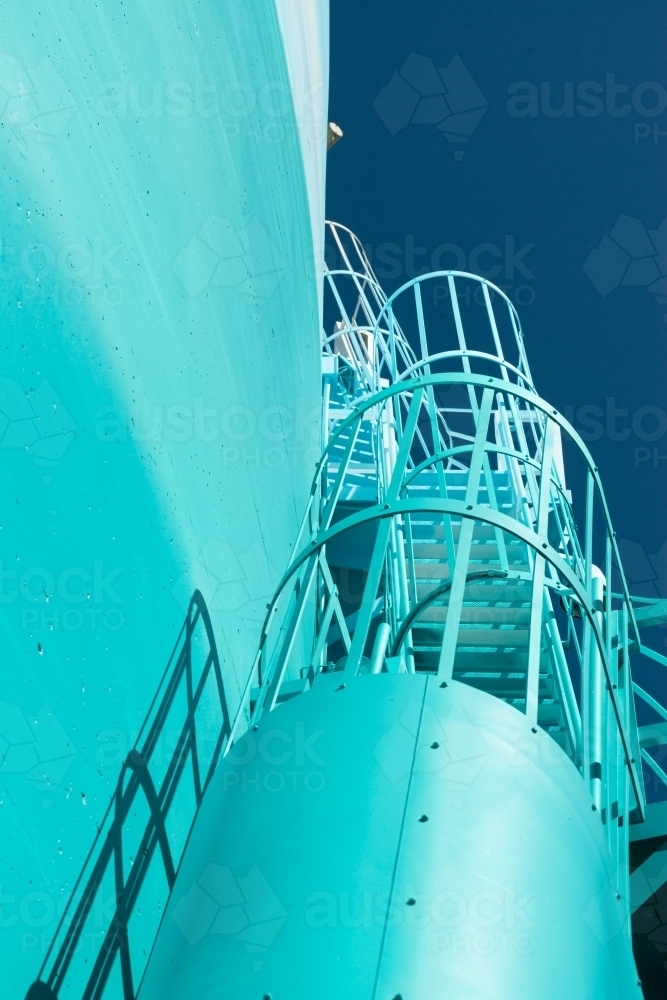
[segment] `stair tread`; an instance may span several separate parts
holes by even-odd
[[[530,608],[514,607],[468,607],[464,605],[460,613],[460,621],[464,624],[482,625],[486,623],[490,625],[498,624],[517,625],[528,624],[530,619]],[[414,623],[412,629],[423,628],[444,623],[447,619],[449,610],[447,606],[434,604],[428,607]],[[504,631],[510,632],[515,630],[508,628]]]
[[[459,620],[453,676],[458,681],[487,692],[524,713],[526,708],[527,665],[532,588],[530,580],[487,578],[467,583]],[[404,537],[412,540],[412,554],[405,564],[409,590],[418,602],[450,579],[451,540],[455,557],[464,521],[460,515],[448,515],[422,510],[404,519]],[[498,571],[505,566],[511,571],[529,574],[528,546],[506,531],[500,535],[492,523],[475,521],[468,559],[468,572]],[[409,642],[416,669],[420,672],[436,672],[449,610],[449,594],[445,594],[426,608],[412,626]],[[565,750],[570,753],[570,737],[549,652],[541,651],[537,700],[537,724]],[[342,496],[359,502],[376,503],[378,482],[374,474],[374,455],[369,426],[362,426],[345,479]],[[443,476],[448,498],[460,501],[466,497],[468,470],[427,470],[410,482],[406,496],[416,500],[439,500]],[[482,475],[476,503],[511,515],[516,512],[517,503],[508,471],[493,470]],[[334,448],[328,470],[331,484],[349,438],[349,432],[343,433]],[[331,426],[336,426],[336,408],[331,407]],[[344,404],[339,419],[346,415],[350,408]]]

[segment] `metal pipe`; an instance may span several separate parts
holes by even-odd
[[[589,665],[588,683],[589,691],[589,721],[590,763],[589,772],[591,793],[596,808],[601,811],[603,803],[602,747],[603,733],[603,717],[602,704],[605,693],[605,685],[603,677],[602,663],[597,643],[591,633],[588,647]],[[603,624],[603,609],[605,578],[601,570],[593,564],[591,570],[590,592],[595,617],[602,631]]]
[[[376,633],[373,649],[371,655],[369,669],[369,673],[373,675],[381,673],[387,646],[389,641],[391,630],[388,623],[382,622],[379,626]]]

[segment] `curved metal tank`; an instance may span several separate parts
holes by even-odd
[[[20,995],[33,976],[113,789],[119,765],[132,745],[195,588],[207,597],[232,701],[242,688],[257,642],[265,606],[292,545],[319,450],[319,309],[315,243],[322,236],[327,90],[327,0],[304,0],[295,7],[279,0],[95,5],[79,0],[52,7],[29,0],[4,8],[0,25],[0,174],[4,353],[0,367],[0,449],[5,506],[0,597],[5,668],[0,707],[1,778],[6,791],[0,834],[7,859],[3,881],[4,990]]]
[[[498,699],[455,681],[443,687],[436,677],[382,674],[345,680],[332,673],[318,678],[312,690],[277,708],[241,739],[217,771],[190,840],[139,995],[140,1000],[166,1000],[223,995],[245,1000],[274,997],[368,1000],[420,1000],[430,997],[501,1000],[530,995],[545,1000],[641,997],[622,907],[613,890],[607,848],[587,790],[570,759],[543,730],[533,731],[526,717]]]

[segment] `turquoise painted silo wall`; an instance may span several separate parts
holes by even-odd
[[[232,698],[248,672],[263,610],[295,536],[319,446],[319,320],[312,217],[323,162],[310,129],[313,163],[290,95],[298,53],[292,43],[289,68],[273,0],[181,2],[163,0],[95,5],[79,0],[47,5],[27,0],[4,9],[0,18],[0,130],[2,353],[0,357],[1,581],[2,679],[0,691],[0,837],[3,857],[0,941],[5,995],[21,996],[35,972],[113,788],[121,759],[134,739],[183,618],[192,588],[199,586],[208,602]]]

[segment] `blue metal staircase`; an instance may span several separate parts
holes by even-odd
[[[265,714],[337,674],[338,689],[360,674],[429,674],[440,688],[458,681],[506,703],[528,720],[534,734],[542,729],[567,756],[585,784],[604,833],[616,892],[629,924],[631,905],[628,862],[629,824],[641,822],[646,809],[641,762],[662,773],[639,741],[633,696],[646,699],[667,720],[667,711],[631,682],[630,654],[637,649],[667,662],[641,646],[639,627],[667,620],[667,607],[636,612],[626,585],[597,469],[587,448],[567,421],[534,391],[516,311],[501,291],[477,276],[448,271],[416,278],[387,300],[356,237],[340,226],[329,226],[344,264],[326,273],[330,304],[323,344],[322,454],[292,558],[267,610],[260,644],[240,700],[230,710],[210,624],[200,594],[195,596],[161,699],[154,704],[147,739],[126,766],[133,797],[145,792],[151,811],[140,860],[124,856],[121,829],[129,808],[122,779],[77,895],[45,960],[30,1000],[60,996],[66,978],[76,971],[79,984],[66,995],[87,1000],[112,998],[112,968],[121,969],[122,1000],[134,1000],[146,958],[133,967],[128,886],[137,899],[147,862],[163,860],[170,889],[206,787],[216,767],[243,731],[253,731]],[[151,750],[179,685],[186,685],[183,738],[167,773],[180,781],[187,762],[193,769],[196,796],[188,809],[175,816],[175,781],[155,777]],[[115,863],[118,905],[93,967],[77,971],[77,947],[106,871]],[[575,516],[563,466],[561,438],[568,436],[586,488]],[[464,285],[473,286],[481,306],[464,324],[458,297]],[[208,682],[219,719],[211,731],[198,707]],[[203,623],[204,670],[192,672],[192,636]],[[348,573],[357,572],[360,583],[353,595],[344,584]],[[200,743],[214,747],[201,771]],[[432,289],[448,289],[447,307]]]
[[[526,704],[525,692],[531,603],[528,579],[488,579],[472,580],[466,587],[462,603],[453,678],[494,695],[523,712]],[[435,519],[412,522],[414,593],[417,601],[422,600],[428,592],[451,577],[443,523]],[[468,563],[477,570],[500,571],[502,567],[527,576],[530,570],[527,549],[518,539],[498,540],[496,533],[489,524],[476,523]],[[537,723],[572,757],[574,753],[556,670],[545,644],[541,651]],[[425,611],[412,628],[415,669],[420,672],[436,670],[448,608],[448,595],[444,595]],[[508,474],[493,472],[494,490],[505,508],[517,509]],[[465,490],[464,473],[454,472],[445,475],[448,494],[454,496]],[[438,484],[431,475],[431,483],[409,491],[422,497],[437,496]],[[462,522],[452,521],[453,544],[458,541]]]

